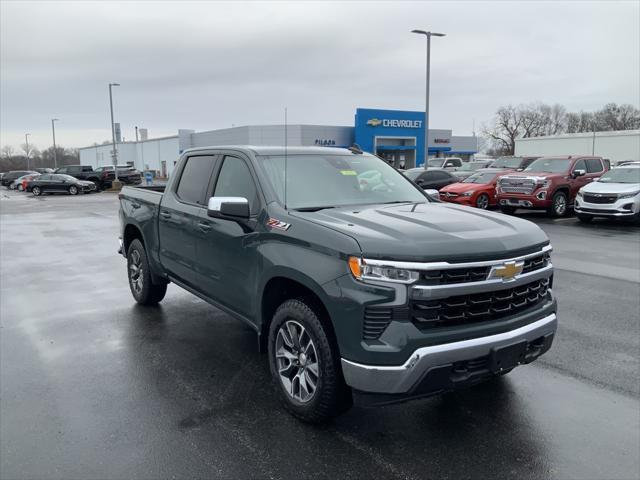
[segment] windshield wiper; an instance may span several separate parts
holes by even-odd
[[[315,212],[326,209],[331,209],[336,207],[333,206],[319,206],[315,207],[304,207],[292,209],[299,212]]]

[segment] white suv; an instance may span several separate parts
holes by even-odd
[[[623,217],[632,218],[636,223],[640,223],[640,164],[629,164],[609,170],[596,181],[582,187],[576,197],[574,207],[576,214],[580,221],[589,222],[595,217]]]

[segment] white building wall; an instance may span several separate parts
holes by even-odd
[[[542,155],[546,156],[553,155],[595,155],[610,159],[612,163],[624,160],[640,160],[640,130],[632,130],[628,131],[604,132],[588,133],[570,134],[553,136],[529,138],[516,140],[515,155]]]

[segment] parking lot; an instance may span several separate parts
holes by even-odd
[[[246,326],[171,284],[166,298],[157,309],[137,306],[129,293],[124,259],[118,255],[118,196],[108,193],[86,195],[35,197],[1,189],[0,196],[1,301],[0,350],[0,476],[4,478],[308,478],[638,478],[640,464],[640,228],[603,220],[581,225],[573,216],[554,220],[535,212],[523,215],[545,229],[554,247],[554,290],[558,296],[560,325],[552,350],[535,363],[517,369],[509,375],[466,391],[378,409],[355,408],[323,428],[302,424],[281,409],[271,385],[266,358],[257,352],[255,334]]]

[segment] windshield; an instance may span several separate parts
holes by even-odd
[[[640,168],[615,168],[602,175],[598,181],[602,183],[640,183]]]
[[[431,167],[442,167],[444,160],[445,159],[429,159],[428,162],[428,166]]]
[[[458,171],[473,171],[477,170],[485,165],[483,162],[479,162],[475,163],[469,162],[470,163],[465,163],[460,167]]]
[[[567,171],[571,163],[571,159],[557,158],[540,158],[531,163],[525,170],[526,171],[540,172],[557,173],[562,173]]]
[[[519,168],[522,161],[522,157],[500,157],[491,164],[492,168],[511,168],[515,169]]]
[[[491,183],[496,177],[497,173],[476,173],[463,180],[463,183],[467,183],[486,184]]]
[[[262,166],[280,201],[292,209],[316,209],[352,205],[411,202],[424,203],[428,201],[425,195],[392,167],[382,160],[371,155],[328,155],[297,154],[287,156],[286,185],[286,202],[284,185],[285,181],[285,157],[280,155],[260,157]]]

